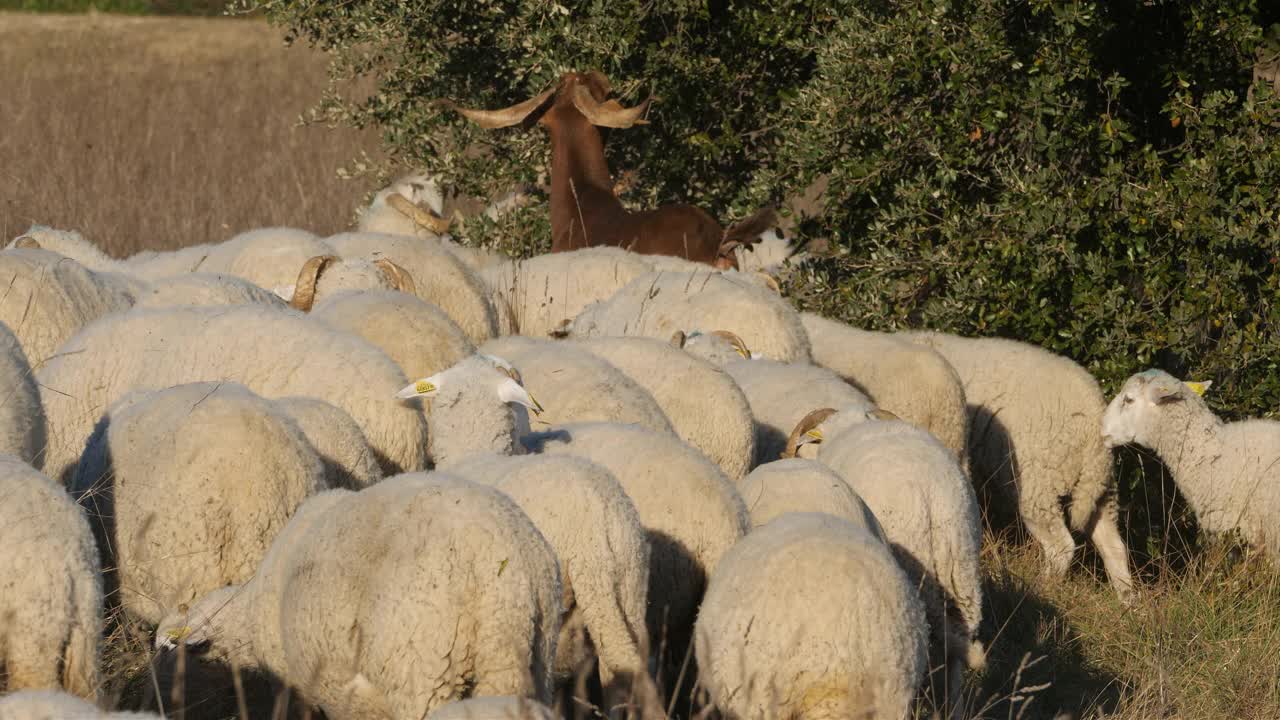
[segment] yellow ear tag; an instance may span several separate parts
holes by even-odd
[[[805,432],[806,436],[811,438],[816,441],[823,441],[823,435],[821,430],[815,428]]]
[[[170,640],[176,642],[182,640],[186,637],[191,634],[192,630],[189,626],[184,626],[179,628],[172,628],[166,632],[166,637]]]
[[[1184,381],[1184,384],[1199,396],[1203,397],[1212,384],[1212,381]]]
[[[433,391],[436,389],[433,384],[424,380],[420,380],[415,383],[414,388],[415,392],[419,394],[425,394]]]

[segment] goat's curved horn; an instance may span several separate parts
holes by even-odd
[[[780,457],[783,459],[796,457],[800,443],[800,438],[805,434],[815,429],[837,412],[832,408],[822,408],[811,412],[802,418],[789,435],[785,448]]]
[[[30,236],[24,235],[15,239],[13,247],[18,248],[43,249],[36,239]]]
[[[624,129],[637,124],[647,124],[646,120],[640,119],[650,102],[647,98],[634,108],[625,108],[613,99],[602,103],[597,102],[588,88],[578,83],[573,90],[573,101],[576,108],[594,125],[611,128]]]
[[[762,270],[757,270],[754,274],[761,278],[765,285],[778,294],[781,295],[782,291],[779,281],[771,274]]]
[[[396,290],[411,295],[416,295],[416,284],[411,274],[404,268],[385,258],[381,258],[372,262],[391,283]]]
[[[392,193],[385,198],[387,205],[411,220],[417,225],[424,227],[437,234],[443,234],[449,231],[451,220],[439,217],[434,214],[415,205],[403,195],[399,193]]]
[[[731,331],[723,330],[714,330],[708,334],[719,337],[728,341],[734,347],[735,351],[745,359],[751,359],[752,355],[746,344],[741,337]]]
[[[672,347],[683,349],[687,340],[687,334],[682,330],[677,330],[672,336],[669,342]]]
[[[306,261],[297,278],[293,295],[289,303],[292,308],[305,312],[310,312],[314,304],[317,280],[327,266],[338,259],[335,255],[322,255],[313,257]]]
[[[553,87],[528,100],[506,108],[495,110],[486,110],[463,108],[451,100],[445,99],[436,100],[435,103],[448,107],[484,128],[489,129],[495,129],[513,126],[522,122],[560,89],[558,84]]]

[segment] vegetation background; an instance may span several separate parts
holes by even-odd
[[[799,240],[826,239],[834,252],[788,282],[787,292],[802,305],[868,328],[928,327],[1031,341],[1084,363],[1110,391],[1129,373],[1152,365],[1216,383],[1211,403],[1226,417],[1272,415],[1280,400],[1280,307],[1280,105],[1268,82],[1280,73],[1280,4],[1262,0],[774,0],[768,3],[721,0],[421,0],[240,0],[232,8],[266,15],[277,27],[250,20],[0,17],[0,128],[0,187],[12,182],[0,208],[0,231],[9,238],[36,221],[81,229],[115,253],[219,240],[247,227],[289,223],[324,233],[346,227],[364,192],[394,167],[426,167],[468,193],[485,194],[544,173],[549,150],[540,130],[483,132],[430,104],[438,96],[485,108],[511,104],[544,89],[565,69],[595,67],[607,72],[626,103],[657,95],[647,126],[610,134],[611,167],[637,171],[628,204],[691,201],[730,221],[769,201],[810,210],[792,217]],[[1121,608],[1101,581],[1041,579],[1035,549],[1006,534],[986,543],[992,661],[969,689],[972,714],[983,717],[1280,718],[1280,585],[1275,574],[1226,545],[1202,546],[1160,467],[1143,454],[1120,454],[1130,539],[1146,590],[1136,608]],[[546,246],[546,205],[536,203],[495,226],[478,221],[465,228],[470,240],[528,254]],[[216,12],[220,3],[104,0],[95,7],[132,13]],[[88,2],[0,0],[0,8],[82,10]],[[280,48],[281,29],[300,47]]]

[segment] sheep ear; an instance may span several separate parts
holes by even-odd
[[[1184,381],[1184,385],[1185,385],[1199,396],[1203,397],[1212,385],[1212,381]]]
[[[1159,382],[1149,386],[1147,393],[1149,400],[1154,404],[1159,405],[1182,401],[1184,398],[1180,392],[1180,388],[1176,385],[1172,385],[1163,382]]]
[[[402,389],[396,393],[396,397],[402,399],[409,399],[417,397],[433,397],[437,394],[440,383],[440,375],[438,374],[430,377],[418,380]]]
[[[530,393],[511,377],[506,377],[499,383],[497,391],[499,399],[505,403],[516,403],[528,409],[536,415],[543,413],[543,408]]]

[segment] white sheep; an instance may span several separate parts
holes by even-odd
[[[611,423],[568,424],[522,439],[529,451],[547,454],[567,454],[585,458],[610,470],[634,503],[652,547],[647,621],[653,650],[665,646],[670,656],[661,659],[678,667],[690,638],[696,610],[704,592],[706,580],[720,558],[750,527],[744,503],[731,481],[704,456],[674,436],[637,426]]]
[[[750,515],[752,528],[758,528],[787,513],[821,512],[836,516],[858,525],[887,543],[884,532],[874,514],[841,476],[817,460],[787,458],[763,464],[757,467],[738,484],[738,489]]]
[[[574,346],[583,348],[613,365],[649,392],[667,417],[676,434],[716,463],[732,479],[737,481],[744,477],[750,468],[755,452],[755,432],[750,406],[745,395],[732,378],[720,368],[657,339],[632,337],[604,337],[573,341]]]
[[[277,294],[234,275],[202,272],[177,275],[155,279],[137,292],[134,307],[165,307],[186,305],[197,306],[217,306],[243,304],[261,304],[284,309],[286,303]]]
[[[124,712],[105,712],[86,700],[62,692],[47,690],[25,690],[6,695],[0,699],[0,720],[163,720],[160,716],[148,713]]]
[[[325,470],[326,487],[358,490],[381,480],[383,476],[375,455],[358,424],[345,411],[329,402],[313,397],[294,396],[274,399],[275,404],[297,424],[310,444],[319,455]]]
[[[440,308],[461,327],[471,341],[478,344],[498,335],[497,314],[489,298],[489,291],[477,273],[441,244],[406,236],[356,232],[333,235],[326,240],[336,253],[346,259],[387,260],[403,269],[416,281],[416,294],[424,300]]]
[[[283,227],[267,227],[243,232],[221,243],[211,245],[201,251],[202,257],[185,272],[211,272],[231,274],[245,279],[263,288],[273,289],[293,282],[298,270],[309,258],[333,253],[333,249],[321,238],[305,230]],[[154,280],[157,264],[163,261],[158,257],[148,261],[152,269],[144,275]],[[182,265],[171,267],[164,275],[180,274]],[[184,248],[180,253],[191,255],[192,248]]]
[[[949,702],[957,709],[965,665],[976,668],[984,665],[984,651],[977,637],[982,615],[982,580],[980,566],[982,524],[973,487],[954,457],[931,433],[899,420],[879,420],[872,417],[841,432],[820,433],[818,460],[836,472],[873,512],[913,586],[920,592],[935,642],[939,663],[950,671],[938,678],[950,692]],[[816,418],[812,416],[792,433],[799,436],[823,424],[808,427]]]
[[[608,299],[588,306],[564,328],[564,332],[575,337],[594,337],[604,335],[639,335],[668,340],[675,332],[701,329],[721,329],[737,333],[750,348],[764,357],[784,362],[808,361],[811,357],[809,341],[798,314],[790,304],[776,293],[739,274],[704,270],[695,272],[653,272],[637,277]]]
[[[671,422],[653,396],[638,383],[608,362],[580,347],[550,340],[508,335],[480,345],[480,352],[501,357],[518,369],[524,386],[536,397],[557,398],[538,419],[545,425],[599,421],[637,424],[661,432],[674,433]]]
[[[447,232],[450,222],[443,218],[444,197],[435,179],[425,173],[414,173],[399,178],[375,194],[369,206],[360,211],[357,226],[358,231],[414,236],[429,240],[435,239]]]
[[[960,459],[962,468],[968,465],[968,418],[963,383],[954,368],[935,350],[891,334],[866,331],[807,312],[800,315],[810,341],[814,362],[833,371],[865,393],[876,405],[933,434]]]
[[[505,696],[492,696],[488,697],[476,697],[447,704],[437,708],[427,715],[426,720],[552,720],[556,717],[548,707],[536,701],[525,697]]]
[[[906,718],[926,669],[926,627],[924,614],[916,592],[886,546],[863,527],[823,513],[788,513],[751,532],[725,555],[714,570],[698,617],[696,649],[700,685],[707,689],[715,705],[726,718]]]
[[[74,260],[89,270],[97,272],[127,272],[128,268],[125,262],[109,256],[80,233],[75,231],[58,229],[37,224],[32,226],[23,234],[18,236],[8,244],[5,248],[43,249]]]
[[[1170,469],[1174,481],[1195,514],[1200,527],[1212,535],[1238,531],[1244,540],[1265,552],[1273,564],[1280,558],[1280,530],[1276,529],[1280,511],[1280,485],[1274,479],[1274,469],[1280,461],[1280,422],[1262,419],[1250,419],[1225,423],[1213,413],[1201,397],[1209,382],[1183,382],[1163,371],[1152,369],[1131,376],[1109,404],[1102,419],[1101,435],[1108,448],[1134,443],[1152,449]]]
[[[324,298],[347,292],[391,290],[411,294],[416,293],[416,283],[408,272],[388,260],[344,259],[331,254],[308,258],[301,267],[293,284],[274,288],[275,294],[288,301],[290,306],[303,312],[310,312],[316,303]]]
[[[475,353],[475,347],[462,330],[440,309],[411,294],[385,290],[372,290],[359,292],[341,292],[319,302],[311,312],[311,316],[331,326],[357,335],[383,350],[411,378],[428,376],[443,371]]]
[[[523,456],[473,455],[459,465],[450,466],[447,472],[473,481],[492,485],[513,498],[551,545],[557,556],[564,588],[564,615],[554,670],[560,682],[571,681],[589,659],[588,648],[593,647],[598,658],[601,684],[612,697],[622,698],[634,682],[646,700],[659,702],[647,676],[648,638],[645,621],[649,582],[650,548],[635,507],[617,480],[605,468],[578,457],[527,455]]]
[[[425,421],[419,408],[400,405],[390,398],[406,383],[404,374],[384,353],[359,338],[294,312],[250,305],[209,308],[138,309],[100,320],[70,339],[37,376],[50,430],[45,467],[50,476],[60,480],[78,461],[85,442],[105,407],[129,392],[202,381],[239,381],[255,393],[269,398],[302,395],[323,399],[343,409],[360,427],[385,473],[425,468],[427,442]]]
[[[325,488],[325,467],[296,423],[281,408],[235,383],[192,383],[159,391],[129,395],[110,409],[89,440],[70,489],[88,511],[120,589],[119,602],[131,615],[152,626],[174,609],[220,586],[247,582],[276,535],[303,499]]]
[[[4,665],[6,690],[62,688],[90,700],[97,699],[101,684],[99,664],[103,624],[103,599],[98,552],[90,526],[82,512],[60,487],[16,457],[0,455],[0,543],[5,549],[0,570],[0,659]]]
[[[988,488],[1014,506],[1027,529],[1045,552],[1047,574],[1065,575],[1077,546],[1063,518],[1063,500],[1067,500],[1070,528],[1089,535],[1102,558],[1113,589],[1124,599],[1132,590],[1127,549],[1118,528],[1112,458],[1099,433],[1106,402],[1093,375],[1072,361],[1027,343],[995,338],[965,338],[929,331],[906,335],[939,351],[961,376],[970,410],[969,429],[970,474],[978,488]]]
[[[37,468],[42,467],[47,436],[46,418],[33,372],[18,340],[5,324],[0,323],[0,383],[4,389],[0,394],[0,454],[15,456]]]
[[[421,718],[436,707],[467,696],[504,695],[528,696],[547,703],[560,620],[561,585],[554,552],[523,512],[498,490],[441,474],[416,473],[391,478],[357,493],[339,489],[322,493],[304,503],[271,547],[251,581],[213,591],[157,627],[156,644],[163,647],[183,642],[190,648],[207,644],[213,654],[233,664],[266,669],[291,685],[334,720],[365,718]]]
[[[876,407],[864,394],[827,369],[806,363],[783,363],[765,359],[739,360],[726,363],[724,369],[740,387],[749,401],[756,427],[756,452],[753,466],[779,459],[786,448],[786,441],[790,432],[809,412],[820,407],[832,407],[851,411],[846,417],[855,417],[858,413],[872,410]]]

